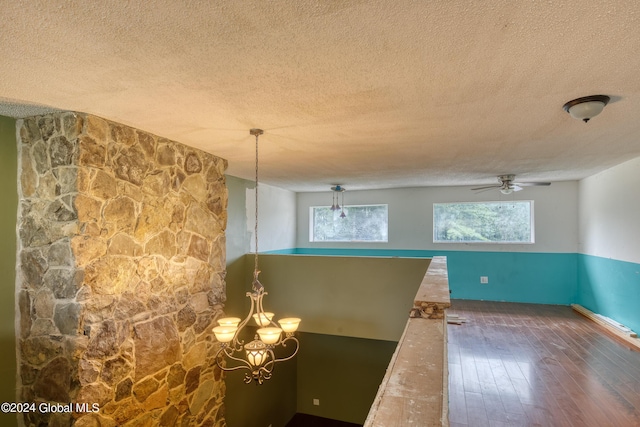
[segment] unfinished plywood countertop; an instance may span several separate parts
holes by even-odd
[[[434,257],[422,282],[414,301],[414,307],[378,392],[366,421],[364,427],[437,426],[448,426],[447,349],[446,327],[444,311],[450,304],[446,257]]]

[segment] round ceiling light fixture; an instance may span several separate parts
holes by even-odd
[[[562,108],[574,118],[584,121],[586,123],[592,118],[601,113],[610,100],[610,97],[605,95],[593,95],[575,99],[568,102]]]

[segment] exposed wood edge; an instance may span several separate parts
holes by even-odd
[[[446,333],[446,322],[442,319],[416,319],[410,318],[407,323],[402,339],[398,345],[379,388],[376,397],[363,427],[397,427],[411,425],[429,427],[437,427],[448,426],[448,395],[445,380],[448,376],[447,372]]]
[[[448,280],[447,259],[445,256],[438,256],[432,258],[416,294],[413,307],[410,313],[410,318],[416,318],[439,319],[444,318],[445,309],[451,306]]]
[[[377,414],[386,389],[390,379],[393,374],[393,367],[395,366],[397,358],[401,348],[401,343],[403,343],[405,339],[409,325],[409,322],[407,322],[399,342],[393,354],[385,374],[376,394],[376,396],[363,426],[365,427],[372,426],[375,418]]]
[[[449,427],[448,412],[448,362],[446,309],[450,306],[447,265],[446,257],[433,257],[414,300],[415,305],[392,357],[363,427],[383,427],[402,426],[408,423],[412,425]],[[421,315],[414,315],[417,308]],[[426,376],[431,376],[427,381]]]
[[[577,304],[571,304],[571,307],[577,312],[581,314],[604,328],[608,331],[630,344],[638,350],[640,350],[640,339],[632,337],[628,334],[622,332],[609,324],[598,317],[591,311]]]
[[[436,256],[432,258],[414,299],[414,307],[420,307],[427,304],[437,304],[446,308],[451,306],[448,278],[447,261],[447,256]]]
[[[442,394],[443,398],[442,399],[441,422],[442,427],[449,427],[449,395],[448,386],[449,382],[448,359],[448,332],[447,321],[444,325],[443,337],[444,341],[443,350],[443,359]]]

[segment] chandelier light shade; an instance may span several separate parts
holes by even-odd
[[[260,272],[258,268],[258,137],[264,133],[261,129],[251,129],[250,134],[256,137],[255,148],[256,155],[255,164],[255,252],[252,291],[245,293],[252,303],[248,315],[242,320],[237,317],[226,317],[217,320],[219,326],[213,328],[214,335],[221,346],[216,355],[216,364],[224,371],[246,370],[244,382],[260,384],[271,378],[275,364],[281,362],[292,359],[297,353],[299,348],[299,341],[294,335],[298,328],[301,319],[291,317],[280,319],[278,324],[273,321],[274,313],[265,311],[263,307],[263,298],[267,293],[258,278]],[[246,344],[242,338],[242,333],[251,320],[258,329],[254,340]],[[285,348],[289,351],[282,351],[287,354],[282,357],[276,357],[275,348]]]
[[[237,327],[241,320],[240,318],[234,317],[229,317],[227,318],[222,318],[218,320],[218,323],[221,327],[225,326],[230,327]]]
[[[566,103],[563,107],[564,110],[569,113],[572,117],[585,122],[586,123],[592,118],[601,113],[610,100],[610,97],[605,95],[593,95],[575,99]]]
[[[221,326],[214,327],[213,331],[218,341],[223,343],[227,343],[231,341],[234,337],[238,329],[238,326]]]
[[[288,333],[295,332],[297,329],[301,320],[302,319],[296,318],[283,318],[278,322],[285,333]]]
[[[253,368],[260,367],[265,360],[265,356],[267,351],[267,347],[265,343],[258,340],[254,340],[245,346],[246,355],[249,365]],[[269,374],[269,378],[265,378],[267,379],[271,378]],[[258,382],[261,384],[263,382]]]
[[[252,316],[257,325],[264,327],[269,325],[274,315],[275,314],[270,312],[266,312],[264,313],[257,313]]]

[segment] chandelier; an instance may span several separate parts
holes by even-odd
[[[263,298],[267,293],[258,278],[259,273],[258,266],[258,137],[264,133],[262,129],[251,129],[250,134],[255,136],[255,231],[255,252],[252,291],[245,294],[251,301],[250,311],[243,320],[236,317],[226,317],[218,320],[218,326],[212,328],[216,338],[222,345],[216,355],[216,363],[220,369],[225,371],[246,370],[244,382],[248,384],[253,381],[258,385],[271,378],[275,364],[281,362],[292,359],[299,350],[299,340],[293,335],[302,319],[296,318],[283,318],[278,321],[279,325],[273,321],[274,313],[265,311],[263,307]],[[245,344],[241,333],[251,320],[259,327],[253,341]],[[278,347],[286,348],[288,344],[293,344],[293,351],[289,350],[287,356],[277,358],[274,352]]]

